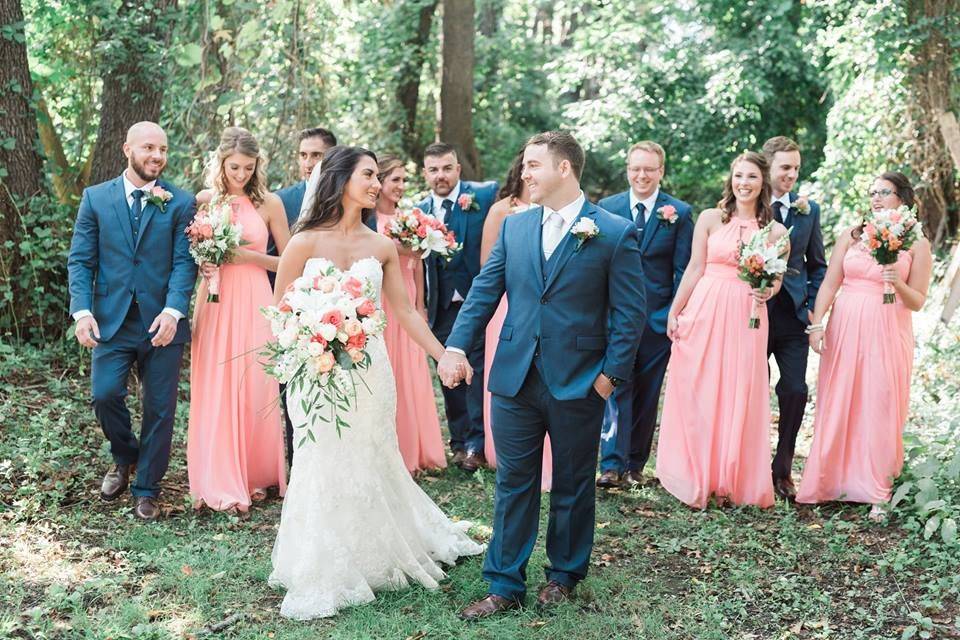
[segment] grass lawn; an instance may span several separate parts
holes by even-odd
[[[163,487],[164,519],[144,526],[131,516],[129,500],[103,504],[96,495],[108,459],[106,445],[87,403],[88,372],[51,365],[50,354],[12,354],[0,378],[0,638],[393,638],[402,639],[597,638],[960,638],[960,550],[934,535],[924,540],[922,521],[896,511],[888,524],[872,524],[861,506],[796,507],[782,503],[767,511],[752,508],[692,511],[665,493],[653,479],[639,490],[601,493],[598,499],[596,542],[589,578],[579,586],[577,601],[543,614],[532,608],[478,623],[461,623],[456,611],[485,592],[480,558],[468,558],[450,571],[450,578],[434,593],[418,587],[380,595],[375,603],[347,610],[334,619],[307,623],[288,621],[277,615],[282,594],[266,585],[281,502],[274,498],[254,506],[248,519],[217,513],[193,513],[186,495],[185,445],[186,403],[181,402],[173,459]],[[421,479],[421,485],[449,515],[475,522],[475,536],[489,537],[493,491],[492,472],[469,476],[455,469]],[[529,567],[530,603],[543,580],[544,552],[540,543]],[[937,374],[929,369],[917,376],[919,386]],[[548,504],[541,509],[542,536]],[[940,496],[957,502],[956,492]],[[931,416],[941,403],[930,402]]]

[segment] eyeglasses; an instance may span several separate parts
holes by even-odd
[[[868,194],[871,199],[879,197],[885,198],[894,194],[895,192],[890,189],[885,188],[881,189],[869,190]]]

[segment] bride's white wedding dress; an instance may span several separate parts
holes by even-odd
[[[368,388],[358,383],[356,402],[344,417],[349,426],[339,437],[333,427],[312,429],[317,442],[308,441],[296,448],[278,534],[272,553],[273,570],[268,582],[288,589],[281,606],[281,615],[299,620],[332,616],[342,607],[374,601],[374,591],[403,588],[413,580],[432,590],[445,575],[439,563],[453,564],[459,556],[479,554],[484,550],[465,533],[470,523],[450,521],[413,480],[406,469],[398,447],[395,426],[396,396],[394,377],[382,338],[373,338],[366,344],[372,363],[361,374]],[[378,307],[383,275],[381,263],[373,257],[356,261],[348,272],[370,280],[376,285]],[[288,390],[287,406],[294,424],[305,422],[299,395]],[[304,276],[316,275],[320,268],[333,263],[324,258],[310,258],[305,265]]]

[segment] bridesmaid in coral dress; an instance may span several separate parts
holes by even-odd
[[[766,299],[780,291],[781,281],[766,291],[751,290],[748,284],[738,279],[738,243],[746,241],[772,220],[768,166],[762,155],[748,151],[733,161],[718,208],[704,211],[696,221],[691,258],[668,316],[667,333],[673,341],[658,444],[656,472],[664,488],[686,504],[703,510],[713,494],[720,504],[731,503],[770,507],[774,501],[772,478],[769,470],[770,448],[769,379],[767,365]],[[760,309],[761,329],[747,327],[752,305],[756,302]],[[774,222],[768,240],[772,244],[788,232],[781,224]]]
[[[860,225],[842,234],[835,246],[823,285],[818,294],[809,333],[812,348],[821,354],[813,440],[796,500],[802,504],[839,500],[873,504],[870,517],[883,518],[882,504],[890,499],[893,480],[901,471],[903,463],[903,430],[907,417],[914,344],[912,312],[920,310],[926,298],[932,267],[931,243],[921,236],[911,249],[900,253],[897,264],[881,267],[859,243]],[[869,194],[873,210],[914,207],[915,196],[906,176],[891,171],[877,178]],[[888,305],[882,302],[885,281],[895,288],[896,302]],[[832,307],[827,328],[823,332],[823,318]]]
[[[426,354],[395,320],[388,301],[384,301],[383,307],[388,321],[384,336],[390,362],[396,379],[397,403],[396,425],[399,448],[407,469],[412,473],[432,469],[441,469],[447,467],[432,381]],[[382,186],[377,205],[377,229],[381,234],[392,221],[405,190],[406,172],[403,163],[398,157],[385,155],[379,161],[379,178]],[[397,244],[403,278],[408,294],[416,309],[426,318],[424,303],[424,271],[422,257]]]
[[[219,267],[220,302],[208,304],[206,280],[218,269],[210,264],[200,266],[205,279],[198,290],[191,353],[191,397],[187,449],[190,492],[196,508],[206,505],[215,510],[246,511],[252,502],[265,498],[267,489],[278,485],[281,495],[285,490],[285,463],[283,433],[278,405],[278,383],[267,375],[258,360],[258,351],[271,337],[269,324],[258,310],[274,301],[266,270],[276,270],[279,258],[265,254],[268,234],[272,234],[281,253],[290,236],[281,199],[266,190],[264,163],[256,140],[247,130],[231,127],[225,130],[208,166],[208,187],[196,197],[199,203],[209,202],[214,195],[234,196],[233,205],[245,244],[237,250],[232,262]]]
[[[507,216],[529,208],[529,195],[526,185],[521,179],[523,154],[522,149],[511,166],[503,186],[498,194],[498,201],[491,206],[484,224],[481,245],[481,265],[485,263],[497,240],[504,220]],[[504,295],[497,310],[488,323],[485,335],[484,404],[485,457],[489,467],[496,468],[496,457],[491,419],[491,393],[486,390],[499,337],[507,312],[507,299]],[[552,453],[548,434],[544,443],[541,477],[541,488],[543,492],[549,491],[552,483]]]

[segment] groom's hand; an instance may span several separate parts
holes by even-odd
[[[443,384],[449,388],[455,388],[464,378],[470,384],[473,372],[466,357],[464,355],[447,350],[438,362],[437,369],[438,374]]]
[[[98,325],[95,319],[92,315],[88,315],[79,319],[76,324],[75,331],[75,335],[79,343],[83,346],[89,348],[93,348],[97,346],[100,335]]]
[[[151,340],[151,344],[155,347],[162,347],[167,346],[171,342],[175,335],[178,321],[171,314],[162,311],[154,320],[148,331],[150,333],[157,332]]]
[[[614,391],[614,387],[607,376],[602,373],[600,373],[594,381],[593,386],[594,390],[606,401]]]

